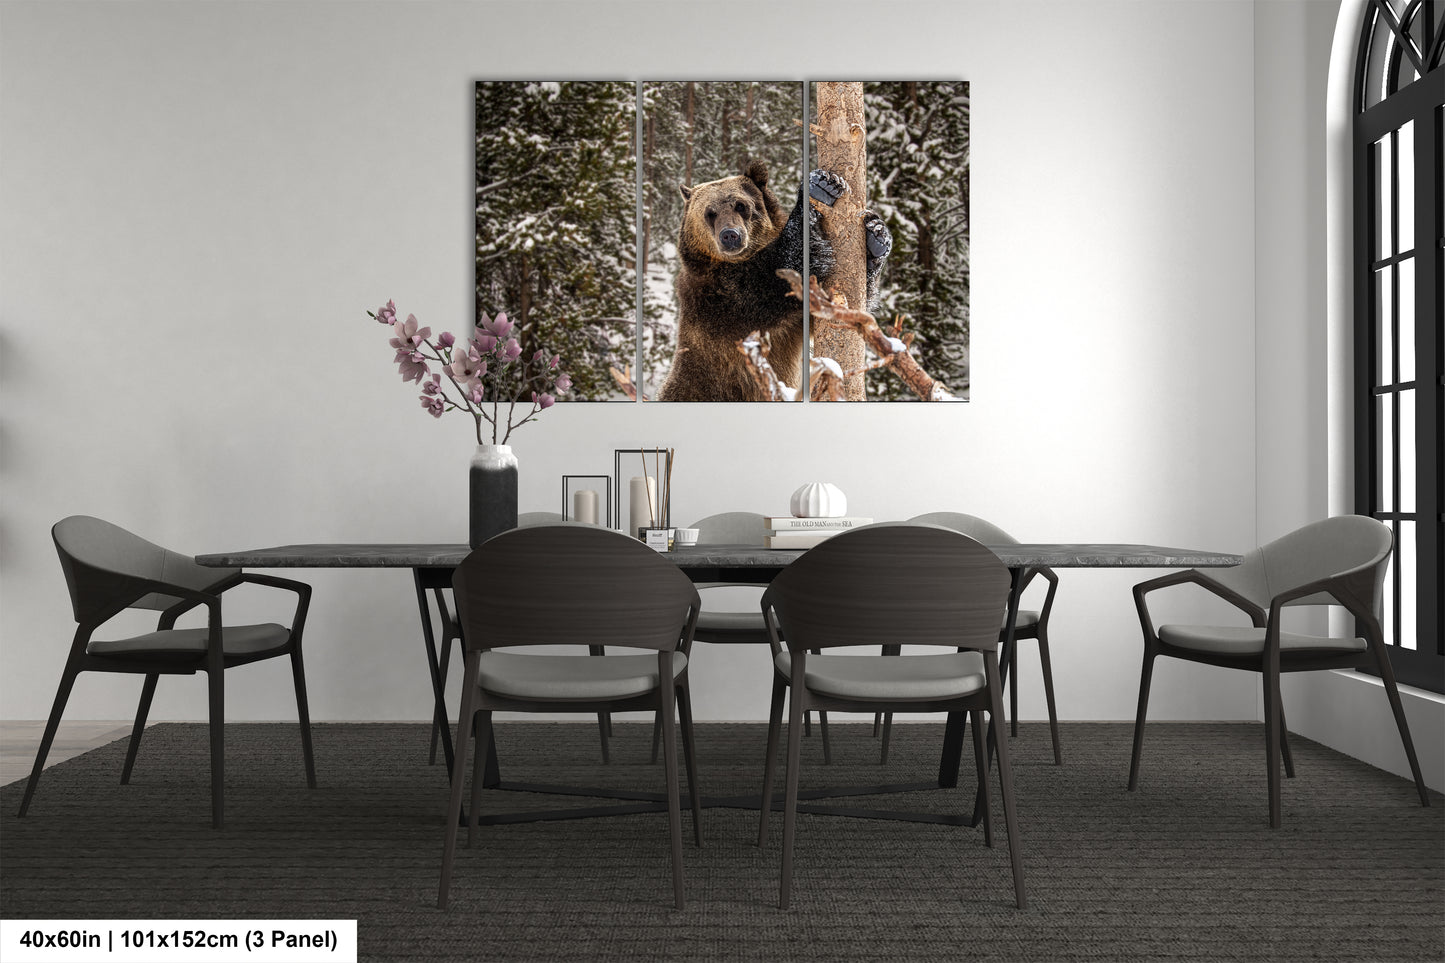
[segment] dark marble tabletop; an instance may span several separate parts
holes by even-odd
[[[288,545],[197,556],[195,561],[205,566],[252,568],[338,568],[357,567],[454,568],[469,552],[465,543],[313,543]],[[1166,568],[1221,567],[1240,563],[1240,555],[1140,544],[1091,543],[1030,543],[988,546],[1007,566],[1067,568],[1160,567]],[[682,568],[780,568],[802,554],[801,550],[764,549],[756,546],[722,544],[680,547],[666,555]]]

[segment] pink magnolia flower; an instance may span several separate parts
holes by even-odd
[[[570,389],[572,382],[569,375],[562,373],[557,378],[555,382],[555,386],[557,390],[564,392]]]
[[[442,347],[446,349],[452,348],[455,342],[455,336],[450,332],[443,331],[439,336],[437,340]]]
[[[495,319],[489,319],[484,312],[478,325],[478,330],[500,340],[508,338],[515,325],[507,319],[505,312],[499,312]]]
[[[395,324],[396,320],[396,315],[394,302],[389,300],[386,305],[379,309],[374,316],[379,323]]]
[[[422,382],[422,390],[424,395],[435,396],[441,393],[440,379],[441,377],[440,373],[432,372],[429,379]]]
[[[541,362],[546,357],[546,353],[544,349],[538,349],[531,358],[531,363],[534,364]]]
[[[551,360],[549,364],[549,368],[555,370],[560,363],[560,355],[554,355]]]
[[[440,418],[445,410],[443,398],[439,395],[435,394],[423,394],[420,398],[423,407],[435,418]]]
[[[448,367],[450,374],[459,384],[468,385],[479,381],[487,372],[486,362],[473,350],[464,350],[455,347],[452,354],[453,362]]]
[[[390,346],[399,350],[413,351],[417,347],[430,338],[431,332],[429,327],[421,327],[414,315],[409,315],[405,322],[397,322],[393,324],[393,331],[398,335],[390,340]]]
[[[556,398],[552,395],[546,393],[538,394],[535,390],[531,394],[532,401],[542,409],[550,408],[556,402]]]
[[[469,396],[472,402],[477,405],[482,405],[484,398],[484,393],[482,383],[476,382],[471,388]]]
[[[404,382],[412,381],[419,382],[430,373],[430,369],[422,355],[415,352],[408,352],[399,362],[399,369]]]
[[[521,355],[522,349],[519,343],[514,339],[510,339],[502,346],[497,349],[497,356],[508,362],[514,361]]]
[[[477,332],[473,338],[473,343],[476,351],[482,354],[491,354],[498,344],[498,339],[491,335],[480,332]]]

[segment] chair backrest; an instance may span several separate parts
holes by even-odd
[[[588,525],[556,525],[513,529],[493,537],[468,555],[455,571],[453,586],[465,643],[469,650],[532,644],[626,646],[666,651],[689,646],[700,600],[690,580],[676,565],[643,543],[620,533]]]
[[[689,526],[699,530],[698,544],[724,544],[763,545],[768,529],[763,515],[750,512],[726,512],[708,516]]]
[[[529,527],[541,525],[558,524],[563,523],[564,517],[559,513],[542,511],[519,513],[517,520],[517,527]]]
[[[1007,545],[1018,544],[1018,540],[991,522],[973,515],[963,513],[942,511],[922,514],[909,519],[909,523],[935,525],[951,529],[967,535],[985,545]]]
[[[139,579],[157,580],[197,590],[204,590],[235,574],[239,570],[202,567],[189,557],[159,546],[109,522],[91,516],[69,516],[52,526],[52,535],[69,590],[75,619],[82,623],[104,620],[123,608],[167,609],[178,601],[175,597],[154,593],[136,595],[130,580]]]
[[[1004,615],[1010,583],[1010,574],[999,558],[974,539],[950,529],[907,523],[874,525],[838,534],[801,555],[774,578],[762,598],[763,609],[773,607],[790,649],[815,649],[846,645],[931,644],[990,650],[996,647],[1000,622]]]
[[[1394,538],[1390,527],[1365,515],[1341,515],[1305,525],[1246,554],[1239,565],[1226,569],[1210,569],[1208,575],[1265,609],[1275,595],[1333,575],[1359,569],[1356,593],[1372,614],[1381,610],[1383,580]],[[1336,600],[1327,595],[1317,594],[1286,603],[1292,605],[1333,604]]]

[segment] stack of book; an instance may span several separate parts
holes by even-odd
[[[850,529],[872,524],[873,518],[860,516],[822,517],[804,517],[778,516],[765,518],[765,523],[771,531],[765,538],[766,547],[772,549],[803,549],[810,548],[835,535]]]

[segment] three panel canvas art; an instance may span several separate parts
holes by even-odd
[[[967,400],[969,391],[969,84],[965,82],[492,82],[476,85],[476,306],[479,317],[505,311],[521,333],[523,350],[561,354],[573,379],[569,399],[597,401],[738,402]],[[807,305],[807,275],[818,283]]]

